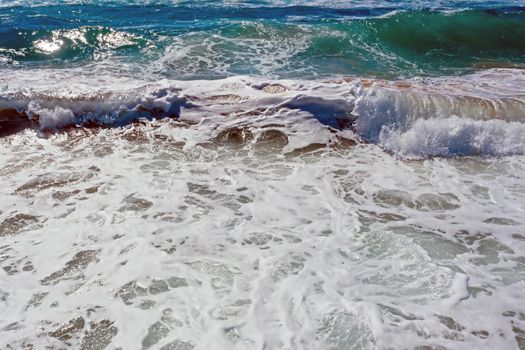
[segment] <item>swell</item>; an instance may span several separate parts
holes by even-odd
[[[9,63],[59,65],[73,61],[84,63],[97,62],[109,54],[114,65],[132,61],[136,70],[164,76],[192,79],[199,77],[218,77],[245,74],[283,78],[314,78],[338,75],[366,75],[376,77],[399,77],[449,74],[493,67],[524,67],[525,60],[525,7],[515,7],[456,11],[414,10],[392,12],[389,8],[361,9],[338,9],[296,6],[289,7],[231,8],[174,6],[116,7],[106,11],[103,6],[84,6],[80,15],[78,6],[63,7],[59,17],[50,9],[25,9],[3,14],[3,22],[0,26],[0,62]]]
[[[458,69],[476,69],[493,66],[520,65],[525,64],[525,41],[521,40],[525,33],[525,11],[521,8],[491,10],[468,10],[449,13],[440,11],[416,11],[398,12],[385,17],[360,19],[345,21],[335,21],[329,26],[330,32],[342,34],[335,37],[320,37],[306,50],[300,54],[306,57],[330,57],[338,54],[349,59],[354,59],[355,64],[363,64],[357,58],[362,57],[368,70],[395,75],[408,72],[412,75],[442,75]]]
[[[211,141],[247,145],[261,137],[278,136],[287,152],[315,145],[329,145],[344,138],[347,146],[359,142],[377,144],[401,157],[419,159],[431,156],[495,156],[525,154],[525,70],[495,69],[465,76],[423,80],[419,79],[393,81],[350,78],[327,81],[283,80],[276,81],[245,77],[236,77],[212,81],[164,81],[150,83],[109,78],[110,83],[105,86],[103,77],[87,78],[73,90],[69,88],[64,90],[42,77],[18,75],[17,81],[0,95],[0,134],[5,136],[30,128],[43,132],[54,132],[73,127],[91,127],[118,128],[137,121],[169,119],[192,125],[192,143],[199,143]],[[74,76],[60,76],[61,80],[72,81],[79,78]],[[47,72],[51,76],[65,72]]]

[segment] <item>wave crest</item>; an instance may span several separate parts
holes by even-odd
[[[388,150],[404,158],[413,159],[420,159],[430,157],[479,156],[497,156],[520,155],[525,154],[525,124],[517,122],[507,122],[500,120],[475,120],[467,118],[456,117],[441,119],[418,120],[406,130],[384,127],[379,137],[379,144]]]
[[[330,146],[334,143],[352,145],[357,141],[376,144],[404,158],[418,159],[437,156],[496,156],[525,154],[525,96],[520,88],[525,85],[525,70],[490,70],[485,72],[467,76],[437,79],[397,81],[372,80],[351,78],[332,81],[281,80],[274,81],[245,77],[239,77],[210,81],[160,81],[153,83],[108,77],[107,85],[103,83],[103,77],[83,78],[84,83],[65,89],[50,87],[57,84],[28,73],[18,74],[11,87],[5,87],[0,97],[0,134],[5,136],[29,127],[41,130],[58,130],[74,126],[120,127],[143,119],[174,119],[192,125],[194,144],[205,142],[231,143],[246,146],[275,134],[287,152],[296,149],[308,149],[312,145]],[[74,77],[64,77],[65,71],[44,71],[47,75],[61,74],[63,81],[73,81]]]

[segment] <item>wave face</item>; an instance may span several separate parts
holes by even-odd
[[[469,8],[467,3],[452,12],[451,6],[419,3],[420,10],[416,5],[381,3],[371,7],[314,5],[310,6],[298,5],[284,7],[260,3],[237,7],[206,4],[202,6],[183,2],[175,6],[164,4],[110,6],[104,3],[76,4],[50,5],[46,7],[0,7],[0,63],[4,66],[55,66],[111,63],[111,67],[139,75],[185,79],[220,78],[233,75],[260,75],[276,78],[312,78],[339,75],[364,75],[376,77],[399,77],[450,74],[470,71],[485,67],[522,67],[525,63],[525,45],[521,38],[525,36],[525,9],[508,3],[506,7],[488,8],[482,3]]]
[[[352,144],[362,142],[377,144],[403,158],[419,159],[432,157],[525,155],[525,94],[522,88],[525,84],[525,71],[513,69],[494,69],[460,77],[417,79],[392,81],[363,79],[338,79],[326,81],[288,80],[270,80],[245,76],[212,81],[182,81],[166,80],[150,83],[129,78],[107,77],[87,77],[74,70],[17,71],[3,77],[13,83],[4,88],[0,96],[0,130],[5,136],[29,127],[43,132],[73,127],[119,127],[142,120],[156,120],[169,119],[192,124],[195,131],[193,142],[208,142],[229,134],[246,133],[250,136],[238,142],[249,146],[257,142],[268,126],[278,131],[279,137],[286,140],[285,153],[314,144],[328,146],[346,139]]]

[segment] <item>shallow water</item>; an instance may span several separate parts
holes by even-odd
[[[0,3],[0,280],[0,349],[157,349],[525,349],[525,179],[525,79],[524,14],[521,2],[453,1],[426,2],[356,1],[146,1],[16,1]]]
[[[488,159],[440,159],[412,162],[399,160],[371,144],[342,149],[320,149],[312,153],[285,156],[267,148],[207,145],[190,147],[179,141],[179,134],[199,132],[175,124],[161,123],[92,132],[56,135],[48,139],[35,138],[31,131],[2,140],[2,203],[10,203],[2,211],[2,339],[5,348],[69,346],[82,349],[123,348],[181,349],[200,348],[320,348],[341,349],[438,347],[455,348],[515,348],[523,342],[524,313],[521,292],[525,283],[525,261],[523,156]],[[88,346],[90,336],[99,339],[99,346]]]

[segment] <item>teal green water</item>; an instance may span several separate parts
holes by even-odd
[[[110,61],[115,68],[156,76],[182,79],[215,78],[241,74],[283,78],[311,78],[350,75],[393,78],[461,73],[488,67],[524,67],[525,61],[525,8],[493,6],[461,6],[453,11],[454,6],[440,9],[414,9],[405,4],[394,7],[365,7],[287,6],[251,6],[235,8],[222,6],[154,5],[146,6],[124,5],[70,5],[39,7],[0,7],[0,65],[13,68],[52,67],[76,67]]]

